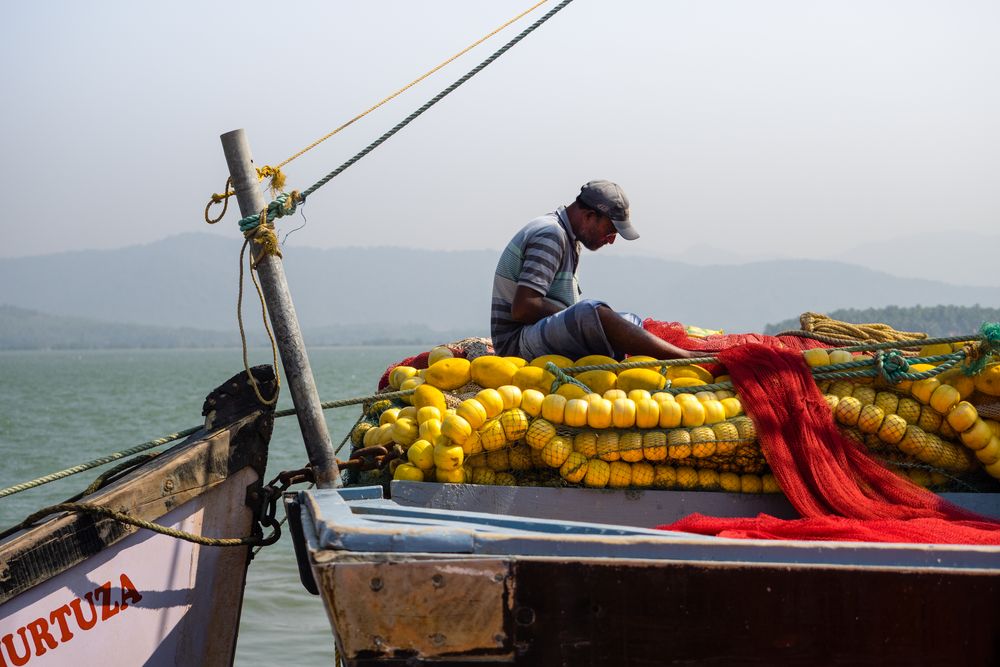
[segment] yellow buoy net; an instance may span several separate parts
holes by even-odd
[[[421,481],[501,485],[574,486],[596,488],[668,489],[763,493],[781,492],[759,443],[757,426],[744,412],[740,397],[731,390],[698,391],[718,380],[702,369],[685,374],[682,367],[672,367],[673,378],[690,380],[690,393],[673,394],[655,389],[663,383],[628,370],[615,374],[604,393],[579,391],[569,398],[551,385],[551,379],[520,371],[544,368],[516,359],[503,364],[482,356],[459,366],[449,357],[422,371],[400,367],[390,376],[424,387],[424,402],[435,402],[429,396],[440,395],[443,411],[418,413],[433,421],[439,413],[445,427],[425,445],[448,461],[445,471],[429,464],[419,469]],[[1000,480],[1000,422],[980,416],[974,402],[980,399],[974,380],[952,371],[933,378],[890,386],[868,379],[817,382],[837,426],[889,469],[925,487],[945,488],[981,470]],[[393,445],[391,429],[380,431],[360,422],[364,445]],[[415,479],[414,470],[396,468],[396,479]],[[485,388],[471,381],[473,376],[490,383],[511,382]]]

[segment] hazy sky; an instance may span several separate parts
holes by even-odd
[[[1000,2],[986,1],[576,0],[547,24],[394,138],[314,195],[304,209],[309,224],[289,239],[290,246],[397,245],[441,249],[500,248],[524,222],[573,199],[580,184],[592,178],[616,179],[629,194],[640,241],[617,243],[609,252],[674,253],[702,243],[739,253],[827,256],[867,241],[924,233],[930,246],[960,244],[962,232],[993,233],[1000,208],[1000,39]],[[2,257],[145,243],[178,233],[208,230],[201,215],[210,192],[221,190],[227,175],[218,134],[246,127],[258,165],[278,162],[530,5],[532,0],[374,0],[367,2],[9,2],[0,31],[3,60],[0,178],[5,184]],[[416,88],[288,166],[291,186],[304,189],[383,132],[556,3],[550,3]],[[234,213],[212,230],[239,240]]]

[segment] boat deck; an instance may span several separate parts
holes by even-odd
[[[753,516],[761,512],[790,517],[794,514],[784,497],[698,492],[648,491],[595,491],[586,489],[423,484],[397,481],[392,484],[393,500],[384,499],[381,486],[304,492],[299,498],[304,510],[303,534],[311,551],[579,558],[643,559],[710,562],[736,562],[863,567],[946,568],[1000,571],[1000,547],[877,543],[726,539],[645,528],[670,521],[695,511],[718,516]],[[951,494],[948,498],[955,503],[1000,519],[1000,494]],[[573,520],[569,517],[587,517],[593,521]]]

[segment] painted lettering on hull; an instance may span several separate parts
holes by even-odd
[[[140,601],[142,596],[126,573],[120,573],[117,589],[112,587],[112,581],[105,582],[93,590],[73,599],[17,629],[0,637],[0,667],[22,667],[30,662],[33,657],[39,657],[57,649],[70,642],[81,633],[91,630],[100,623],[106,622]]]

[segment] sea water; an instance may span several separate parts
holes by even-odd
[[[0,489],[200,424],[202,403],[210,391],[243,368],[240,350],[147,350],[0,352]],[[331,630],[320,599],[302,589],[287,528],[278,544],[263,549],[250,563],[235,664],[263,664],[330,665],[334,656]],[[322,401],[373,394],[379,377],[388,364],[421,351],[415,347],[374,347],[312,348],[308,353]],[[12,526],[36,509],[61,501],[82,489],[109,465],[31,490],[0,499],[0,527]],[[302,467],[307,460],[295,417],[276,420],[265,482],[283,470]],[[361,412],[358,406],[325,411],[332,440],[337,446]],[[251,350],[250,364],[271,363],[270,350]],[[277,409],[292,407],[287,390],[283,390]]]

